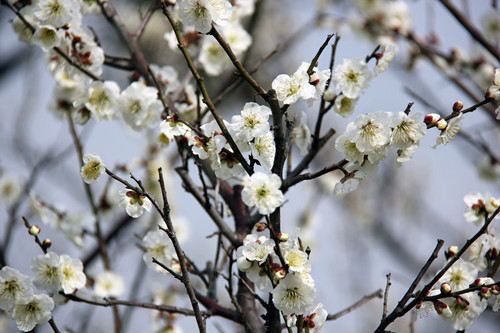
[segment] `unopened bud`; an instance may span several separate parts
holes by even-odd
[[[492,278],[488,277],[479,277],[481,278],[477,278],[469,287],[474,287],[487,285],[495,283],[495,282]]]
[[[85,125],[88,121],[90,119],[91,115],[90,111],[86,108],[85,107],[80,109],[75,113],[75,122],[80,125]]]
[[[442,317],[448,318],[452,316],[452,312],[446,303],[445,303],[441,301],[437,300],[435,301],[434,302],[434,307],[436,311],[438,314],[444,316]]]
[[[424,123],[427,125],[433,125],[441,118],[439,114],[434,113],[430,113],[426,115],[424,119]]]
[[[50,248],[52,244],[51,240],[47,238],[48,239],[44,239],[42,243],[42,246],[46,249]]]
[[[445,255],[446,259],[448,259],[454,256],[458,253],[458,246],[450,246],[446,252],[445,251]]]
[[[323,97],[324,100],[330,102],[334,100],[337,95],[335,90],[333,89],[327,89],[324,94]]]
[[[458,101],[454,103],[453,108],[453,112],[460,112],[463,108],[463,102],[459,101]]]
[[[170,266],[170,268],[173,272],[177,274],[181,274],[181,266],[179,262],[178,261],[174,261]]]
[[[275,271],[275,278],[276,280],[280,280],[284,278],[286,275],[286,270],[283,268],[281,268]]]
[[[456,299],[457,303],[460,308],[464,310],[468,310],[469,304],[469,302],[465,299],[460,296],[457,296]]]
[[[447,125],[448,125],[446,120],[442,118],[441,118],[436,122],[436,126],[439,130],[443,130],[446,129]]]
[[[497,285],[495,285],[490,288],[491,292],[495,295],[499,295],[500,293],[500,287]]]
[[[320,81],[320,77],[319,77],[318,73],[315,72],[310,76],[309,83],[310,84],[314,86],[318,85]]]
[[[490,289],[491,288],[486,287],[482,287],[480,293],[481,291],[481,297],[485,299],[486,299],[490,298],[493,294]]]
[[[442,294],[447,294],[451,293],[452,289],[451,285],[448,283],[446,282],[442,284],[440,289]]]
[[[259,222],[255,224],[255,227],[256,231],[261,232],[265,230],[266,230],[267,226],[267,224],[263,222]]]
[[[278,240],[282,242],[286,242],[287,241],[289,237],[288,233],[278,233],[277,238]]]
[[[30,227],[28,231],[30,235],[35,236],[37,236],[40,232],[40,228],[36,225],[34,225]]]

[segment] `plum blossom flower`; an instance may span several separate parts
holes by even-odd
[[[307,284],[299,274],[294,274],[288,273],[284,279],[283,278],[272,292],[273,302],[277,309],[281,311],[285,315],[289,315],[294,314],[299,315],[304,314],[311,310],[312,308],[316,291],[314,287],[308,283]]]
[[[255,172],[247,181],[242,192],[242,199],[244,203],[250,207],[256,206],[260,214],[265,215],[270,214],[283,203],[284,199],[282,192],[280,191],[281,179],[276,174],[267,174],[260,172]]]
[[[463,115],[462,113],[459,113],[459,115],[448,122],[446,127],[442,130],[440,135],[436,138],[436,142],[435,145],[432,145],[431,148],[436,149],[438,145],[442,144],[446,145],[453,140],[461,128],[462,121]]]
[[[457,291],[468,288],[470,284],[474,282],[478,274],[478,270],[472,263],[459,259],[454,263],[440,279],[437,284],[440,285],[444,283],[449,283],[453,291]]]
[[[84,104],[91,113],[93,117],[99,120],[109,120],[113,119],[118,110],[118,101],[120,90],[119,86],[113,81],[107,81],[103,82],[99,81],[93,81],[88,88],[88,94],[86,102]]]
[[[26,332],[31,331],[38,324],[42,324],[48,322],[52,316],[51,312],[54,307],[54,302],[52,298],[43,294],[38,295],[23,296],[15,305],[12,315],[19,330]]]
[[[121,196],[120,207],[125,208],[128,215],[135,218],[141,217],[145,210],[150,211],[152,207],[152,203],[148,198],[133,191],[125,189],[119,192]]]
[[[76,258],[72,258],[67,255],[60,255],[60,267],[62,274],[62,279],[61,283],[64,293],[69,294],[73,293],[76,289],[80,289],[85,287],[86,281],[86,277],[83,271],[83,266],[82,261]]]
[[[453,328],[458,331],[465,331],[474,323],[477,318],[487,307],[487,302],[485,299],[481,299],[479,295],[475,293],[466,293],[468,294],[463,294],[457,297],[444,298],[443,300],[449,307],[452,313],[450,317],[442,316],[444,320],[451,322]]]
[[[40,0],[36,3],[35,18],[42,24],[47,24],[58,27],[68,24],[76,26],[80,26],[82,17],[80,11],[80,5],[78,1],[74,0]]]
[[[37,256],[32,258],[30,267],[33,272],[35,276],[33,283],[38,289],[46,290],[54,294],[58,292],[61,288],[62,284],[61,284],[63,277],[60,264],[60,259],[59,255],[53,252],[49,252],[46,254]]]
[[[245,141],[249,141],[269,131],[270,126],[268,120],[268,119],[271,114],[271,110],[267,107],[253,102],[248,102],[244,107],[240,114],[232,117],[232,128],[235,133],[238,140]]]
[[[202,33],[208,33],[211,28],[212,22],[219,25],[223,24],[229,17],[231,8],[230,2],[226,0],[182,0],[179,4],[179,16],[182,22],[187,25],[192,26],[198,31]]]
[[[396,54],[397,50],[397,45],[392,43],[390,43],[385,46],[381,56],[377,59],[377,63],[374,69],[374,70],[376,74],[380,74],[386,71],[389,67],[390,62],[392,62]]]
[[[164,231],[160,230],[152,230],[147,233],[143,238],[143,244],[146,250],[143,256],[143,259],[146,265],[158,272],[167,274],[168,272],[158,265],[152,262],[153,258],[167,266],[171,265],[171,262],[174,257],[174,249],[170,239]]]
[[[124,293],[125,289],[125,284],[123,276],[110,271],[106,271],[97,276],[95,280],[94,289],[94,295],[97,297],[119,297]]]
[[[292,133],[295,144],[299,147],[301,156],[305,156],[308,152],[309,146],[312,141],[311,133],[307,124],[307,117],[304,111],[303,113],[302,111],[300,121],[294,128]]]
[[[19,272],[18,270],[8,266],[4,266],[0,271],[0,309],[5,310],[11,310],[19,301],[21,299],[25,297],[30,297],[33,293],[31,282],[31,278]]]
[[[368,69],[366,62],[360,59],[344,59],[340,65],[335,68],[332,79],[335,84],[336,89],[341,91],[347,97],[353,99],[359,97],[365,88],[369,87],[372,77],[372,75]]]
[[[149,128],[156,125],[160,119],[161,112],[163,111],[163,107],[157,96],[157,89],[145,85],[144,83],[136,81],[129,85],[120,95],[118,102],[120,106],[121,115],[125,123],[131,128],[138,131],[144,128]]]
[[[260,162],[261,166],[270,171],[274,162],[275,154],[276,150],[273,133],[269,131],[257,137],[250,143],[251,152],[253,157]]]
[[[316,88],[309,83],[309,76],[306,71],[307,69],[300,68],[291,76],[284,74],[279,75],[272,81],[272,88],[276,91],[278,100],[286,104],[292,104],[296,102],[301,98],[307,100],[315,97],[316,93]]]
[[[84,155],[83,160],[84,164],[81,169],[81,176],[85,183],[89,184],[96,183],[101,174],[105,173],[106,167],[103,161],[98,155],[88,153]]]
[[[334,111],[339,115],[344,118],[346,118],[350,116],[354,113],[355,109],[356,102],[357,102],[359,98],[355,98],[353,99],[346,96],[342,94],[338,96],[335,100],[334,105]]]

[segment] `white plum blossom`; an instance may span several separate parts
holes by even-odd
[[[279,284],[273,289],[272,294],[273,302],[276,308],[281,311],[285,315],[290,315],[292,314],[301,315],[306,313],[312,309],[316,291],[314,287],[308,283],[305,282],[300,274],[294,274],[288,273],[284,279],[280,280]]]
[[[188,143],[192,148],[193,153],[197,155],[202,159],[210,159],[213,168],[216,167],[220,167],[221,162],[219,154],[226,145],[227,141],[215,120],[211,122],[200,126],[200,128],[205,136],[206,137],[194,135],[190,137]],[[225,124],[227,128],[229,124]]]
[[[18,200],[23,191],[23,185],[21,180],[16,175],[10,174],[3,174],[0,179],[0,201],[4,202],[4,204],[8,206],[12,204]]]
[[[348,163],[344,168],[348,173],[339,182],[335,184],[333,191],[334,197],[341,197],[346,194],[355,190],[363,180],[373,175],[377,172],[378,168],[378,163],[370,163],[369,161],[365,161],[362,165],[355,163]]]
[[[464,217],[467,222],[472,223],[480,227],[484,224],[486,215],[494,212],[500,205],[500,201],[492,196],[487,192],[483,193],[477,192],[471,192],[464,197],[464,201],[466,205],[466,208],[464,213]]]
[[[63,276],[62,274],[59,255],[53,252],[49,252],[46,254],[37,256],[32,258],[30,267],[34,274],[34,278],[33,283],[38,289],[45,290],[55,294],[61,289]]]
[[[273,240],[268,238],[265,236],[258,236],[254,234],[248,234],[243,241],[243,245],[239,248],[242,256],[248,261],[255,262],[259,264],[259,265],[263,263],[268,259],[268,255],[274,252],[274,248],[275,244]]]
[[[496,41],[500,40],[500,10],[493,8],[488,8],[488,10],[484,13],[479,21],[483,32],[486,38],[488,38],[492,41]]]
[[[365,115],[359,115],[353,123],[348,124],[345,134],[347,140],[356,144],[356,148],[361,152],[365,153],[365,154],[373,152],[378,148],[380,148],[390,143],[392,133],[390,113],[386,112],[380,111]]]
[[[310,107],[313,101],[320,99],[323,95],[325,91],[325,87],[327,82],[331,75],[330,69],[328,69],[321,71],[317,67],[313,67],[312,72],[309,78],[309,84],[315,87],[315,95],[307,101]],[[297,72],[306,72],[310,66],[310,64],[303,61],[297,70]]]
[[[178,80],[178,74],[175,68],[171,66],[165,66],[161,67],[155,64],[150,64],[150,68],[157,80],[165,89],[165,93],[171,93],[175,91],[179,88],[181,84]]]
[[[38,295],[23,296],[16,304],[13,310],[12,315],[19,330],[26,332],[32,331],[36,325],[46,323],[51,319],[54,306],[54,302],[52,298],[43,294]]]
[[[294,128],[292,133],[295,144],[299,147],[301,156],[305,156],[308,152],[310,143],[312,142],[312,138],[311,133],[307,124],[307,117],[304,111],[301,114],[300,121]]]
[[[436,142],[435,145],[432,145],[431,148],[436,149],[438,145],[442,145],[440,144],[446,145],[453,140],[461,128],[462,121],[463,115],[462,113],[459,113],[459,115],[449,121],[448,122],[446,128],[441,131],[440,135],[436,138]]]
[[[427,131],[427,128],[425,124],[422,120],[422,113],[417,113],[409,115],[403,112],[399,112],[391,115],[392,125],[393,129],[391,137],[391,145],[395,147],[398,151],[398,155],[397,162],[403,162],[408,161],[418,146],[420,141],[425,135]]]
[[[487,267],[488,263],[488,259],[494,258],[492,257],[498,254],[499,245],[497,240],[493,234],[485,233],[479,237],[476,241],[472,243],[468,250],[469,255],[468,260],[477,267],[478,271],[484,271]]]
[[[270,131],[270,127],[268,119],[272,112],[269,107],[252,102],[248,102],[244,107],[240,114],[232,117],[232,128],[235,133],[238,140],[245,141],[249,141]]]
[[[83,266],[82,261],[64,254],[60,256],[60,267],[62,274],[62,279],[61,283],[64,293],[69,294],[73,293],[76,289],[80,289],[86,286],[86,277],[83,271]]]
[[[55,47],[59,46],[61,42],[60,33],[57,29],[50,25],[42,25],[37,27],[33,35],[32,42],[37,45],[41,47],[45,52]]]
[[[244,203],[250,207],[256,206],[260,214],[265,215],[273,213],[277,207],[278,207],[283,203],[284,199],[283,194],[280,190],[281,184],[281,179],[276,174],[267,174],[260,172],[256,172],[250,176],[244,185],[244,189],[242,191],[242,199]]]
[[[80,11],[80,5],[78,1],[74,0],[40,0],[36,2],[35,13],[35,17],[39,22],[41,24],[51,25],[55,27],[60,27],[67,24],[76,26],[80,26],[82,17]]]
[[[359,98],[350,98],[342,94],[336,97],[334,104],[334,109],[336,113],[342,117],[346,118],[350,116],[354,113],[355,109],[355,106]]]
[[[466,293],[454,298],[444,298],[443,300],[449,307],[452,313],[453,314],[449,317],[442,316],[444,320],[451,322],[454,329],[458,331],[465,331],[474,323],[477,318],[487,307],[487,302],[485,299],[481,299],[479,295],[475,293]]]
[[[328,314],[320,302],[308,315],[304,315],[303,322],[303,327],[306,332],[311,333],[315,333],[320,332],[327,318]],[[287,325],[288,327],[292,327],[296,325],[297,320],[297,316],[292,315],[288,318]]]
[[[185,25],[192,26],[198,31],[202,33],[208,33],[211,28],[212,22],[219,25],[223,24],[229,17],[231,9],[231,3],[226,0],[181,0],[179,4],[179,16],[181,20]]]
[[[113,81],[107,81],[103,82],[99,81],[94,81],[89,85],[87,98],[84,104],[87,109],[91,112],[92,116],[98,120],[110,120],[114,118],[119,108],[118,100],[120,92],[119,86]]]
[[[354,99],[360,96],[364,89],[370,86],[372,75],[369,70],[365,61],[358,59],[344,59],[340,65],[336,67],[333,73],[332,82],[334,83],[337,90],[342,91],[343,95],[349,98]]]
[[[250,143],[250,146],[252,155],[266,170],[271,171],[274,161],[276,149],[273,133],[269,131],[257,137]]]
[[[396,54],[397,50],[397,45],[392,43],[390,43],[385,46],[381,56],[377,58],[377,63],[374,69],[374,70],[376,74],[380,74],[386,71],[389,67],[390,62],[392,62]]]
[[[181,122],[176,120],[175,115],[164,120],[160,124],[160,133],[158,137],[158,141],[163,143],[168,144],[173,141],[176,136],[183,136],[189,138],[191,135],[191,131],[188,126]]]
[[[138,131],[144,128],[149,128],[153,126],[156,126],[160,119],[161,114],[163,110],[163,106],[157,97],[157,89],[152,87],[147,87],[144,83],[136,81],[131,84],[120,94],[119,101],[121,115],[125,123],[131,128]]]
[[[140,195],[134,191],[125,189],[119,192],[121,196],[120,207],[125,208],[128,215],[134,218],[141,217],[145,210],[150,211],[152,207],[151,201],[144,195]]]
[[[8,266],[5,266],[0,269],[0,309],[5,310],[10,310],[18,303],[20,299],[27,297],[31,297],[33,293],[31,278],[19,272],[18,270]]]
[[[309,83],[309,76],[306,71],[307,69],[300,68],[291,76],[284,74],[279,75],[272,81],[272,87],[276,92],[278,100],[286,104],[292,104],[296,102],[301,98],[305,100],[311,99],[316,96],[316,88]]]
[[[106,167],[102,159],[97,155],[88,153],[84,155],[83,160],[84,164],[81,168],[81,176],[85,183],[89,184],[96,183],[101,174],[105,173]]]
[[[105,271],[99,274],[95,280],[94,289],[94,295],[97,297],[119,297],[124,293],[125,289],[125,284],[123,276],[113,272],[109,271]]]
[[[14,31],[17,35],[19,40],[28,44],[28,45],[32,45],[32,39],[34,33],[32,29],[25,24],[26,23],[17,16],[12,22],[12,27]],[[24,6],[20,11],[20,13],[28,23],[30,23],[36,30],[37,24],[35,23],[34,12],[35,10],[33,6]]]
[[[172,243],[170,239],[164,231],[160,230],[152,230],[147,233],[143,238],[143,244],[146,251],[143,256],[143,259],[147,266],[153,269],[158,272],[162,273],[167,274],[168,272],[157,264],[153,263],[152,259],[154,258],[161,263],[169,267],[174,256],[174,249]]]
[[[477,279],[478,270],[472,263],[465,261],[459,258],[447,271],[441,278],[437,283],[438,286],[444,283],[449,283],[453,291],[457,291],[465,289]]]

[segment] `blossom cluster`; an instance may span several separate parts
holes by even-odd
[[[304,316],[304,327],[310,332],[316,332],[320,330],[327,317],[327,312],[323,309],[321,304],[314,306],[316,291],[314,281],[310,274],[311,268],[308,255],[303,249],[297,236],[290,237],[284,233],[280,233],[276,241],[263,235],[250,234],[245,237],[243,245],[238,248],[236,254],[237,267],[240,271],[245,272],[248,279],[254,283],[258,290],[271,293],[273,303],[288,319],[286,324],[290,327],[295,326],[297,316]]]
[[[417,311],[423,316],[433,309],[441,317],[451,323],[454,329],[460,331],[467,330],[487,307],[489,299],[495,299],[492,309],[497,312],[500,308],[500,287],[492,278],[479,274],[490,269],[498,258],[498,252],[500,248],[500,241],[495,235],[494,227],[479,237],[467,250],[468,259],[458,259],[444,274],[426,296],[444,296],[436,300],[421,302],[417,307]],[[487,218],[500,207],[500,201],[487,193],[474,192],[468,194],[463,198],[466,205],[464,217],[467,222],[476,224],[479,228],[484,224]],[[458,253],[458,246],[450,246],[446,254],[449,261]],[[477,288],[474,292],[461,293],[456,296],[445,297],[452,292],[459,292],[469,288]]]
[[[17,270],[9,266],[4,266],[0,271],[0,309],[10,311],[17,326],[21,331],[31,331],[36,325],[45,323],[51,319],[52,315],[51,313],[55,305],[53,298],[45,294],[34,294],[33,285],[40,290],[44,290],[55,295],[60,291],[70,294],[81,288],[85,287],[86,283],[86,277],[83,271],[83,266],[80,260],[72,258],[67,255],[59,255],[50,251],[48,254],[38,256],[32,259],[31,264],[31,269],[34,274],[34,278],[23,274]]]
[[[334,193],[341,194],[353,191],[361,181],[372,175],[377,171],[378,163],[386,158],[391,146],[396,148],[397,152],[396,163],[402,163],[411,159],[421,139],[425,136],[427,128],[423,121],[421,113],[407,114],[403,112],[395,113],[380,111],[365,115],[359,115],[354,122],[348,124],[345,132],[336,139],[335,146],[337,150],[344,153],[348,162],[345,170],[349,173],[335,186]]]

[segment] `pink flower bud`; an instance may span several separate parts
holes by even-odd
[[[48,239],[44,239],[42,243],[42,246],[46,249],[50,248],[52,244],[51,240],[47,238]]]
[[[463,102],[459,101],[458,101],[454,103],[453,108],[453,112],[460,112],[463,108]]]
[[[458,247],[456,246],[450,246],[446,252],[445,251],[445,255],[446,259],[448,259],[454,256],[458,253]]]
[[[276,280],[280,280],[284,278],[286,275],[286,270],[283,268],[279,268],[281,269],[275,270],[275,276]]]
[[[447,125],[448,125],[445,119],[441,118],[436,122],[436,125],[439,130],[443,130],[446,129]]]
[[[267,226],[267,224],[263,222],[259,222],[255,224],[255,227],[256,231],[261,232],[265,230],[266,230]]]
[[[491,278],[489,277],[479,277],[481,278],[477,278],[471,285],[470,283],[470,287],[482,286],[492,284],[496,282]]]
[[[424,123],[427,125],[432,125],[434,124],[441,118],[439,114],[434,113],[430,113],[426,115],[424,119]]]
[[[468,310],[469,304],[469,302],[465,299],[460,296],[457,296],[456,299],[458,306],[464,310]]]
[[[500,287],[497,285],[495,285],[490,288],[490,289],[492,293],[492,294],[497,295],[499,295],[500,293]]]
[[[446,303],[445,303],[441,301],[437,300],[435,301],[434,302],[434,307],[437,313],[442,316],[448,318],[452,316],[452,312]]]
[[[35,236],[37,236],[40,232],[40,228],[36,225],[34,225],[30,227],[28,231],[30,235]]]
[[[452,289],[451,285],[448,283],[446,282],[442,284],[440,290],[441,288],[441,293],[446,294],[447,294],[451,293]]]
[[[288,240],[289,236],[287,233],[278,233],[277,238],[278,240],[282,242],[286,242]]]
[[[486,299],[490,298],[493,294],[490,289],[491,288],[486,287],[482,287],[480,293],[481,291],[481,297],[485,299]]]

